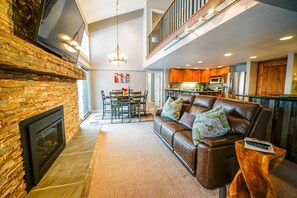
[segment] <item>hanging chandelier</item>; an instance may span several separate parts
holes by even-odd
[[[114,53],[113,53],[109,55],[108,56],[109,62],[110,62],[114,65],[119,66],[127,62],[128,56],[125,55],[121,53],[120,52],[118,37],[118,6],[119,0],[117,0],[116,5],[116,16],[117,32],[117,43]]]

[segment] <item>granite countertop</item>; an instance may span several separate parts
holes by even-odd
[[[257,98],[268,99],[289,100],[297,100],[297,95],[287,94],[274,95],[270,96],[252,95],[244,95],[244,94],[242,95],[238,94],[240,95],[235,95],[238,96],[242,97]]]
[[[164,90],[173,91],[185,92],[198,93],[219,93],[222,91],[194,91],[186,90],[172,89],[166,89]]]

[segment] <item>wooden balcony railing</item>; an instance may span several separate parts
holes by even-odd
[[[168,7],[149,35],[148,37],[149,41],[149,53],[146,58],[148,59],[157,52],[169,43],[179,35],[187,28],[192,26],[194,24],[200,19],[207,14],[210,9],[215,8],[226,0],[173,0]]]

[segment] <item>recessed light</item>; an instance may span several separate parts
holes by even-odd
[[[231,56],[233,54],[231,53],[227,53],[223,55],[226,57]]]
[[[251,56],[250,59],[256,59],[258,57],[256,56]]]
[[[189,64],[184,65],[188,67],[191,65]]]
[[[180,68],[182,67],[178,67],[176,68]]]
[[[199,61],[196,63],[200,64],[204,62],[203,61]]]
[[[210,9],[208,12],[208,14],[210,14],[214,13],[215,9]]]
[[[188,33],[189,32],[192,30],[189,28],[185,28],[184,32]]]
[[[200,22],[203,21],[203,17],[199,17],[199,19],[198,19]]]
[[[207,70],[210,68],[205,68]]]
[[[292,36],[285,36],[287,37],[283,37],[278,40],[282,40],[281,41],[292,39],[294,37]]]
[[[197,67],[194,69],[199,69]]]
[[[221,68],[223,66],[218,66],[216,67]]]

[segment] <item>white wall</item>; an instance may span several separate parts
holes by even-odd
[[[121,71],[121,72],[126,73],[130,73],[130,83],[114,83],[114,72],[116,71],[100,70],[91,70],[92,79],[91,82],[93,86],[92,85],[93,92],[92,90],[93,96],[92,94],[93,104],[93,110],[102,110],[102,99],[100,91],[103,90],[105,91],[105,94],[109,94],[109,92],[113,89],[120,89],[123,87],[128,88],[129,84],[131,89],[143,92],[146,88],[146,72],[144,71],[133,71],[129,70],[125,71]]]
[[[119,24],[119,43],[121,52],[128,56],[128,62],[120,66],[113,66],[108,60],[107,55],[113,53],[116,46],[116,26],[112,26],[92,32],[90,36],[91,80],[92,105],[92,110],[102,110],[102,104],[100,91],[103,90],[107,93],[113,89],[120,89],[125,86],[127,89],[129,84],[131,89],[142,91],[146,90],[146,73],[143,67],[143,16],[129,21],[124,22]],[[130,84],[114,83],[114,72],[130,73]]]
[[[128,21],[119,24],[119,44],[121,52],[128,56],[128,62],[120,67],[112,65],[108,60],[107,55],[113,53],[115,49],[116,45],[116,25],[112,26],[92,32],[90,36],[90,48],[91,56],[92,68],[97,68],[112,69],[116,70],[121,69],[142,69],[143,63],[143,52],[142,54],[143,46],[142,42],[143,28],[143,22],[142,17]]]

